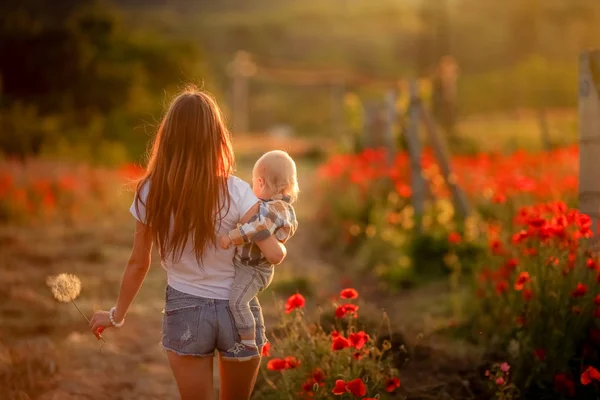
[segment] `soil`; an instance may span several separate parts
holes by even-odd
[[[76,302],[85,314],[91,315],[94,309],[110,309],[117,297],[121,275],[129,255],[135,221],[124,213],[100,221],[72,226],[45,223],[27,227],[0,226],[0,399],[20,399],[62,400],[75,399],[177,399],[177,389],[168,366],[165,354],[159,345],[166,275],[155,258],[149,274],[129,313],[124,329],[105,331],[106,343],[103,347],[87,329],[87,323],[72,305],[56,303],[45,283],[48,276],[63,272],[77,274],[82,282],[82,293]],[[479,358],[477,351],[466,344],[452,341],[437,334],[439,327],[447,325],[447,289],[445,283],[437,283],[394,294],[382,290],[376,280],[362,275],[359,280],[343,263],[338,262],[316,244],[312,222],[311,187],[303,187],[303,198],[298,204],[300,228],[288,247],[288,258],[277,270],[272,290],[261,297],[268,327],[278,318],[282,300],[295,291],[294,284],[299,278],[309,282],[308,302],[326,302],[347,284],[359,289],[361,314],[377,321],[386,312],[390,321],[391,339],[401,374],[403,397],[410,399],[483,399],[477,386]]]

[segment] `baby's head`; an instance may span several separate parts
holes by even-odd
[[[256,163],[253,169],[253,190],[256,196],[263,199],[270,199],[279,194],[291,196],[292,202],[296,200],[299,191],[297,179],[296,165],[292,158],[284,151],[278,150],[265,153]]]

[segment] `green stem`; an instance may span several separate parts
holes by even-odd
[[[290,392],[290,386],[285,376],[285,373],[282,371],[281,370],[282,379],[284,383],[286,389],[286,393],[288,394],[290,400],[293,400],[292,394]]]

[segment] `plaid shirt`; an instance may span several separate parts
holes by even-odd
[[[273,234],[279,242],[284,243],[294,235],[298,225],[294,209],[290,203],[291,200],[289,196],[279,195],[268,201],[261,201],[259,205],[259,211],[248,222],[229,232],[229,236],[233,244],[237,246],[235,257],[237,261],[249,266],[270,265],[263,256],[255,242],[264,240]]]

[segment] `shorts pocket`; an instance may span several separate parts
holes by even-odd
[[[165,311],[163,321],[163,344],[167,345],[175,350],[180,351],[187,345],[197,340],[198,335],[201,307],[198,305],[168,310]]]

